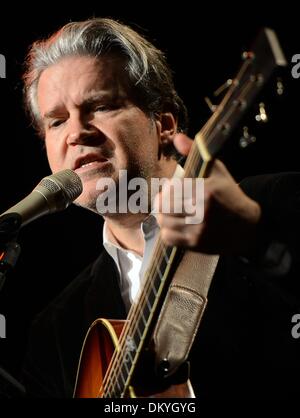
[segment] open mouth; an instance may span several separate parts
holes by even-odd
[[[74,165],[73,170],[77,172],[79,172],[93,168],[103,167],[102,166],[108,163],[108,159],[105,158],[94,154],[94,155],[90,154],[90,155],[83,156],[77,159]]]

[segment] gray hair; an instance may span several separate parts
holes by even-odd
[[[55,64],[65,57],[72,56],[90,56],[98,58],[106,54],[116,54],[125,60],[125,68],[134,98],[138,106],[147,114],[152,117],[162,112],[171,112],[178,121],[178,131],[186,131],[187,115],[185,106],[175,91],[171,72],[167,64],[163,53],[131,28],[114,20],[103,18],[94,18],[85,21],[68,23],[50,37],[33,43],[30,49],[25,62],[24,85],[25,103],[35,127],[43,134],[37,100],[37,90],[39,79],[43,71],[50,66]]]

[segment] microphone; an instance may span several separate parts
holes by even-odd
[[[82,192],[82,183],[80,177],[72,170],[66,169],[49,176],[44,177],[28,196],[0,215],[0,220],[4,215],[15,214],[20,218],[20,226],[23,226],[36,219],[46,214],[52,213],[66,209]]]

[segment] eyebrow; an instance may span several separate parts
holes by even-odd
[[[42,120],[49,119],[53,118],[53,117],[57,116],[57,112],[58,114],[61,110],[61,107],[57,106],[55,107],[48,112],[47,112],[43,115]]]
[[[121,100],[123,100],[128,96],[115,91],[105,91],[103,92],[96,92],[88,97],[83,101],[83,105],[90,105],[98,102],[102,100],[107,100],[118,102]]]
[[[82,101],[81,105],[83,105],[88,106],[93,104],[104,99],[105,99],[109,98],[113,100],[117,100],[120,99],[120,96],[116,94],[112,94],[111,92],[104,92],[102,93],[98,92],[91,95]],[[55,106],[54,108],[47,112],[43,115],[42,120],[50,119],[57,116],[58,113],[62,113],[61,111],[62,107],[60,106]]]

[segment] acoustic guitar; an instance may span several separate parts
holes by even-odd
[[[183,365],[173,378],[164,379],[155,366],[155,348],[152,336],[164,301],[174,274],[181,259],[183,250],[176,247],[168,247],[158,238],[153,251],[150,266],[143,279],[143,287],[137,302],[133,304],[125,321],[99,318],[91,325],[86,335],[80,357],[74,393],[74,397],[92,398],[103,397],[107,398],[138,397],[193,397],[193,391],[188,376],[188,368]],[[285,66],[286,62],[275,33],[270,28],[264,28],[260,33],[251,51],[243,54],[243,62],[236,76],[230,84],[226,93],[208,121],[197,134],[184,167],[186,178],[208,177],[210,164],[219,152],[244,114],[273,72],[275,68]]]

